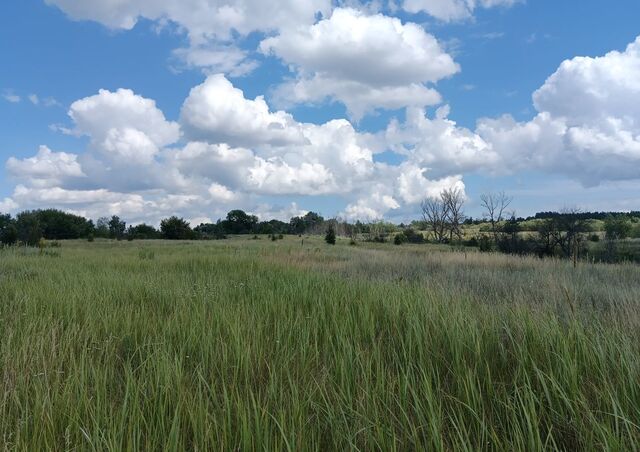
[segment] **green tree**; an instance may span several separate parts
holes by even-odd
[[[4,215],[0,215],[0,244],[5,245],[12,245],[17,242],[18,236],[16,225],[14,221],[8,213]]]
[[[621,215],[609,215],[605,220],[604,224],[605,234],[607,240],[622,240],[628,237],[631,233],[632,229],[632,225],[629,219]]]
[[[188,240],[194,238],[194,234],[188,222],[182,218],[173,215],[172,217],[162,220],[160,228],[162,233],[162,237],[169,240]]]
[[[291,229],[289,224],[276,219],[272,219],[274,220],[265,221],[257,223],[253,230],[257,234],[285,234],[289,233]]]
[[[336,244],[336,233],[333,224],[330,224],[328,228],[327,229],[325,236],[325,241],[327,244],[334,245]]]
[[[194,235],[198,238],[207,240],[214,239],[226,239],[224,228],[219,220],[217,224],[209,223],[203,223],[199,225],[194,228]]]
[[[94,235],[97,237],[105,238],[109,238],[109,218],[105,217],[101,217],[97,220]]]
[[[16,220],[16,226],[18,238],[20,241],[30,246],[36,246],[43,236],[42,226],[41,228],[39,217],[36,211],[25,211],[18,214]]]
[[[159,238],[160,234],[156,228],[150,225],[143,223],[140,224],[135,226],[129,226],[127,233],[127,237],[131,239],[146,240]]]
[[[77,239],[87,237],[94,229],[93,223],[83,217],[55,209],[47,209],[43,210],[37,210],[33,212],[38,218],[42,231],[43,237],[49,240],[54,240]]]
[[[242,210],[232,210],[227,215],[226,220],[222,221],[221,223],[225,233],[232,234],[244,234],[253,233],[259,219],[256,216],[248,214]]]
[[[126,224],[123,220],[122,222],[119,217],[114,215],[109,221],[108,224],[109,232],[109,236],[118,240],[122,239],[125,233],[126,229]]]
[[[324,223],[325,219],[317,213],[313,212],[309,212],[301,217],[297,216],[292,218],[289,223],[290,231],[295,234],[301,234],[307,232],[314,231],[318,231],[318,228]]]

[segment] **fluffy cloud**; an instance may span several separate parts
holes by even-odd
[[[345,120],[334,120],[322,125],[306,124],[297,124],[306,140],[303,145],[267,146],[255,147],[253,164],[247,168],[248,174],[245,180],[245,189],[256,193],[273,194],[292,194],[309,195],[332,194],[347,194],[363,184],[369,183],[377,171],[373,158],[373,153],[366,145],[350,123]]]
[[[374,86],[401,85],[417,81],[434,82],[456,73],[459,69],[450,56],[443,51],[435,38],[427,33],[418,25],[411,23],[404,24],[398,19],[379,14],[368,15],[353,9],[337,8],[331,16],[306,29],[291,30],[263,41],[260,46],[264,52],[273,52],[287,62],[300,66],[306,71],[330,75],[338,79],[354,80]]]
[[[236,88],[221,74],[208,76],[204,83],[192,89],[182,108],[181,121],[189,139],[229,144],[233,146],[252,146],[258,144],[268,144],[279,145],[304,143],[304,138],[292,116],[282,111],[271,113],[262,95],[253,100],[246,99],[242,91]]]
[[[116,191],[125,191],[171,187],[175,189],[185,185],[185,181],[174,168],[165,168],[161,163],[164,150],[167,146],[175,143],[180,137],[180,127],[178,123],[167,120],[153,100],[145,98],[127,89],[120,89],[114,92],[101,89],[98,94],[78,100],[71,105],[68,114],[75,125],[65,133],[88,136],[90,140],[90,145],[87,151],[77,157],[77,161],[87,176],[83,181],[76,181],[72,188],[97,189],[106,185],[116,187]]]
[[[267,194],[300,194],[307,195],[331,193],[336,190],[337,184],[330,171],[321,164],[305,162],[297,166],[290,166],[287,162],[275,158],[268,161],[258,158],[254,166],[249,169],[248,185],[251,190]]]
[[[443,175],[467,172],[483,168],[492,169],[500,162],[500,158],[488,143],[479,135],[465,128],[458,127],[454,120],[447,119],[448,107],[444,107],[439,110],[434,118],[429,118],[424,110],[416,109],[407,110],[405,123],[401,124],[394,120],[389,125],[384,135],[384,139],[391,149],[398,153],[407,157],[411,162],[431,169],[434,174]]]
[[[563,62],[558,69],[533,96],[534,104],[539,113],[530,121],[518,122],[508,115],[497,118],[483,118],[478,121],[475,131],[460,127],[447,117],[449,109],[442,107],[431,119],[420,109],[408,109],[404,124],[393,120],[385,132],[379,136],[392,149],[420,167],[429,167],[435,176],[481,171],[493,174],[505,174],[528,170],[560,174],[579,181],[585,186],[597,185],[606,181],[640,179],[640,37],[622,52],[612,52],[597,58],[579,57]]]
[[[370,185],[363,191],[355,202],[350,203],[340,215],[349,220],[363,220],[372,221],[381,219],[400,212],[403,208],[409,208],[407,213],[411,216],[415,211],[415,206],[427,197],[438,196],[444,189],[453,188],[459,188],[464,194],[465,186],[460,175],[449,176],[439,179],[429,179],[424,176],[427,170],[410,163],[406,163],[395,167],[387,167],[379,174],[378,182]]]
[[[401,206],[390,194],[384,194],[384,186],[375,186],[371,194],[361,198],[354,203],[348,205],[341,216],[349,220],[354,220],[358,219],[372,221],[382,219],[385,214],[391,210],[397,209]]]
[[[596,185],[607,180],[640,179],[640,37],[622,52],[615,51],[598,58],[579,57],[563,62],[559,68],[533,96],[535,108],[540,112],[532,121],[518,123],[508,116],[494,120],[485,119],[479,122],[477,133],[492,144],[493,149],[515,168],[531,168],[564,174],[579,180],[585,185]]]
[[[151,142],[157,146],[165,146],[173,143],[179,139],[179,125],[174,122],[167,121],[163,113],[156,106],[154,101],[142,97],[127,89],[120,89],[115,92],[100,90],[98,94],[74,102],[70,107],[69,114],[76,126],[74,130],[76,133],[90,136],[96,144],[100,144],[105,141],[113,130],[130,130],[134,129],[146,135]]]
[[[213,182],[209,188],[208,191],[213,200],[217,202],[228,203],[238,200],[238,195],[230,190],[226,187],[220,184]]]
[[[213,181],[228,187],[240,187],[246,181],[248,168],[254,164],[254,152],[244,148],[233,148],[225,144],[211,144],[203,142],[191,142],[186,144],[184,148],[172,153],[170,165],[174,167],[183,174],[187,174],[193,179],[201,180],[205,185]]]
[[[612,117],[628,119],[630,126],[640,127],[640,36],[633,43],[629,44],[624,52],[614,51],[600,57],[577,57],[563,62],[558,69],[533,96],[535,108],[539,111],[548,112],[554,116],[567,118],[571,125],[596,122]]]
[[[235,35],[246,36],[253,32],[273,32],[315,22],[316,13],[327,14],[331,8],[331,0],[274,0],[270,1],[258,0],[61,0],[45,0],[48,4],[57,6],[73,19],[98,21],[109,28],[131,30],[142,17],[162,25],[169,23],[175,24],[179,30],[186,32],[190,43],[189,48],[181,50],[178,55],[185,58],[188,64],[194,64],[237,73],[245,72],[251,68],[252,63],[247,61],[233,43]],[[227,51],[233,49],[234,60],[225,60],[211,53],[220,49],[221,44],[227,46]]]
[[[396,180],[395,187],[396,196],[406,204],[413,205],[420,203],[426,198],[430,198],[437,197],[444,189],[457,188],[464,192],[465,186],[460,175],[449,176],[436,180],[429,180],[423,175],[428,171],[414,164],[409,163],[404,165],[399,175]]]
[[[281,106],[292,106],[297,103],[312,104],[328,99],[344,103],[351,117],[357,120],[361,119],[364,115],[376,109],[385,109],[394,110],[406,107],[421,107],[427,105],[434,105],[441,102],[441,97],[438,92],[419,83],[414,83],[404,86],[396,86],[374,87],[355,81],[349,81],[324,78],[316,74],[312,78],[283,83],[274,92],[274,99]]]
[[[431,105],[440,102],[438,92],[426,87],[425,83],[434,83],[459,71],[459,67],[441,47],[437,40],[418,25],[411,23],[404,24],[398,19],[379,14],[369,15],[351,8],[337,8],[330,17],[306,28],[301,27],[284,31],[279,35],[264,40],[259,46],[264,53],[275,55],[296,68],[298,79],[281,87],[276,93],[279,98],[293,102],[314,102],[328,98],[342,102],[356,118],[376,108],[398,108],[408,105],[418,106]]]
[[[179,167],[183,169],[189,168],[203,177],[212,177],[233,188],[239,187],[247,191],[266,194],[323,194],[344,193],[373,173],[373,153],[347,120],[334,120],[322,125],[299,123],[290,115],[282,111],[271,112],[267,104],[261,96],[253,100],[245,99],[243,92],[235,87],[222,75],[215,75],[207,78],[205,82],[192,90],[182,109],[181,121],[186,132],[186,137],[196,141],[188,144],[176,157]]]
[[[113,92],[102,90],[96,95],[79,100],[70,105],[69,115],[75,125],[66,132],[76,135],[87,135],[90,139],[90,145],[84,153],[76,154],[52,151],[45,146],[41,146],[36,156],[24,159],[9,158],[6,164],[7,171],[20,182],[11,198],[15,208],[58,207],[84,214],[126,214],[131,216],[148,211],[152,217],[163,209],[162,198],[189,188],[194,185],[174,167],[166,164],[166,146],[177,141],[180,135],[179,124],[167,120],[152,100],[143,98],[129,90],[120,90]]]
[[[127,89],[120,89],[115,92],[100,90],[98,94],[78,100],[70,106],[69,115],[75,125],[68,133],[90,136],[90,151],[78,157],[78,161],[90,177],[86,181],[94,184],[85,188],[96,188],[104,184],[121,184],[120,188],[128,190],[146,188],[150,189],[167,184],[178,183],[175,172],[161,170],[156,161],[163,148],[176,142],[180,137],[180,127],[177,122],[168,121],[152,100],[143,97]]]
[[[9,158],[6,163],[6,167],[10,174],[17,178],[29,180],[32,185],[40,187],[47,187],[54,186],[61,183],[68,178],[77,178],[86,177],[77,159],[77,155],[63,152],[54,152],[45,146],[40,146],[38,153],[33,157],[20,160],[13,157]]]
[[[425,12],[438,19],[445,21],[452,21],[470,18],[477,7],[488,8],[500,6],[510,7],[520,0],[403,0],[402,5],[403,9],[409,12],[414,13]]]
[[[191,40],[200,41],[213,36],[227,38],[232,31],[245,35],[255,31],[267,32],[295,26],[301,23],[313,23],[316,13],[329,11],[331,4],[330,0],[276,0],[267,2],[260,0],[82,0],[45,0],[48,4],[57,6],[74,19],[79,20],[91,20],[99,22],[110,28],[132,29],[141,18],[157,21],[167,20],[175,23],[186,30]]]

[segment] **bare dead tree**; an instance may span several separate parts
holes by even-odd
[[[506,210],[512,202],[513,198],[506,195],[504,191],[499,193],[488,193],[480,195],[481,203],[481,207],[485,210],[484,217],[488,219],[491,225],[492,233],[494,237],[495,243],[498,243],[499,223],[503,221],[505,217]]]
[[[465,199],[463,192],[457,186],[441,191],[441,201],[445,204],[447,213],[447,222],[449,233],[449,239],[452,240],[454,235],[460,240],[462,240],[462,223],[464,222],[465,216],[463,210]]]
[[[458,188],[450,188],[442,191],[438,197],[429,197],[422,202],[422,208],[423,218],[429,227],[434,238],[438,242],[442,243],[447,240],[451,241],[455,235],[460,241],[462,238],[462,224],[465,217],[463,209],[465,199],[462,191]]]
[[[429,225],[434,238],[437,242],[442,243],[446,237],[447,229],[447,224],[449,215],[448,206],[443,200],[441,195],[440,197],[431,197],[424,200],[421,205],[423,217],[424,221]]]

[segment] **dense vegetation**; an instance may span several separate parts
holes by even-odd
[[[348,246],[349,240],[338,237],[336,246],[326,245],[321,237],[291,237],[276,241],[236,237],[223,241],[199,242],[75,241],[54,249],[6,248],[0,251],[0,431],[4,449],[35,450],[547,450],[635,450],[640,442],[640,266],[572,263],[565,260],[453,251],[444,245],[398,246],[371,243]]]

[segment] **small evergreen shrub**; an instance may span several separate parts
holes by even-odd
[[[325,237],[325,241],[327,244],[334,245],[336,244],[336,235],[334,227],[331,224],[327,229]]]

